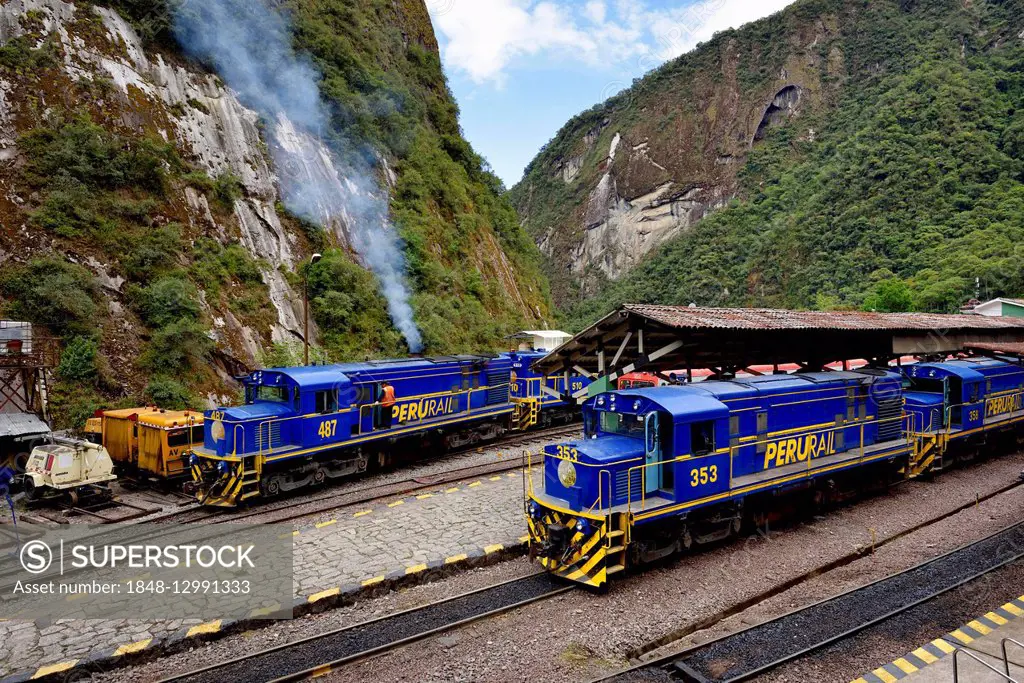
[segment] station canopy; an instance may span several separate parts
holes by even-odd
[[[1024,350],[1024,318],[994,317],[971,314],[944,315],[940,314],[709,308],[637,304],[626,304],[579,333],[533,365],[534,370],[547,376],[576,372],[612,382],[621,375],[638,370],[660,373],[709,368],[726,374],[756,365],[795,364],[817,370],[831,362],[860,359],[881,363],[904,356],[924,357],[973,351],[985,353],[984,345],[1021,345]]]

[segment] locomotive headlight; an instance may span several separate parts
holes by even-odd
[[[226,461],[220,461],[217,466],[219,474],[224,475],[228,474],[230,468]]]
[[[634,402],[633,406],[633,410],[635,411],[639,410],[641,405],[641,402],[642,401],[638,400]]]
[[[221,441],[225,439],[226,434],[223,422],[219,420],[215,420],[211,426],[211,436],[216,441]]]
[[[577,477],[576,470],[571,461],[564,460],[560,462],[557,472],[559,480],[565,488],[571,487],[576,483]]]

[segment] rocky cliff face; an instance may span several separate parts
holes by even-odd
[[[757,23],[761,28],[725,32],[696,50],[655,71],[619,95],[570,121],[528,167],[524,179],[512,191],[513,200],[526,227],[552,262],[549,270],[557,302],[568,305],[593,293],[601,282],[618,279],[658,246],[688,230],[709,213],[727,204],[739,191],[738,176],[750,152],[771,129],[795,121],[833,100],[844,78],[844,55],[837,42],[841,12],[837,6],[810,19],[802,12],[785,12]],[[805,126],[801,134],[812,138],[815,130]]]
[[[574,248],[584,262],[559,264],[561,301],[570,303],[603,279],[617,278],[571,309],[569,326],[586,324],[625,301],[688,305],[954,312],[970,297],[1020,296],[1024,283],[1016,254],[1024,236],[1020,217],[1024,208],[1024,0],[889,0],[799,0],[778,15],[717,36],[706,45],[655,72],[618,97],[573,120],[534,162],[514,197],[526,223],[551,255]],[[622,275],[644,252],[650,256]]]
[[[232,374],[256,366],[276,343],[302,340],[301,267],[313,251],[324,251],[325,259],[310,276],[314,342],[323,341],[328,357],[341,359],[403,352],[372,277],[351,249],[343,220],[320,228],[289,214],[281,201],[282,182],[300,186],[315,179],[345,183],[322,144],[283,119],[272,129],[213,73],[181,56],[167,30],[168,5],[114,1],[118,9],[82,0],[0,0],[0,312],[46,324],[65,339],[98,339],[98,355],[86,374],[96,389],[80,405],[160,398],[151,390],[154,377],[174,381],[215,402],[226,398]],[[519,231],[513,212],[458,131],[457,112],[445,85],[426,8],[420,0],[384,3],[368,17],[390,24],[366,33],[339,14],[343,27],[329,27],[330,17],[294,0],[296,47],[312,52],[333,96],[347,97],[353,112],[332,101],[342,120],[353,123],[376,154],[380,185],[392,193],[394,218],[408,246],[416,316],[424,327],[429,353],[492,349],[512,326],[537,324],[548,315],[548,297],[528,241]],[[355,95],[345,93],[343,83],[360,79],[329,61],[341,53],[338,64],[363,70],[366,89]],[[295,151],[287,168],[275,168],[270,151],[274,144]],[[34,289],[24,281],[34,271],[54,274]],[[402,100],[400,108],[378,105],[388,97]],[[140,38],[149,20],[159,28]],[[433,198],[443,192],[453,208]],[[435,183],[432,172],[450,180]]]
[[[191,231],[226,242],[240,241],[255,260],[259,258],[276,319],[266,330],[243,324],[230,312],[210,307],[214,333],[224,352],[251,367],[267,341],[284,341],[301,335],[301,321],[296,306],[296,294],[281,271],[292,269],[301,249],[297,236],[283,225],[276,210],[278,178],[267,160],[257,114],[243,106],[214,74],[198,72],[159,53],[148,54],[135,30],[114,10],[53,0],[12,0],[0,6],[0,45],[32,32],[32,41],[47,42],[60,57],[60,69],[49,70],[45,79],[34,81],[31,73],[0,74],[0,156],[9,171],[19,163],[17,137],[55,109],[87,107],[106,128],[152,131],[176,146],[181,154],[212,177],[229,173],[237,177],[244,191],[233,203],[231,215],[215,218],[205,195],[191,187],[182,187],[174,202]],[[29,225],[25,213],[32,208],[32,199],[18,196],[15,188],[5,183],[2,244],[5,258],[22,259],[40,249],[65,247]],[[115,319],[126,313],[118,301],[125,278],[108,276],[112,266],[91,254],[82,254],[82,260],[102,278]],[[80,89],[85,84],[103,84],[103,97],[89,102]],[[131,324],[123,319],[114,323]]]

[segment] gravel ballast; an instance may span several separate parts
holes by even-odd
[[[566,589],[546,574],[537,574],[409,612],[398,614],[352,627],[340,632],[324,634],[302,642],[294,643],[178,680],[189,683],[218,683],[227,680],[237,683],[261,683],[348,658],[497,610],[542,597]]]
[[[1024,466],[1024,455],[1014,454],[943,474],[929,482],[912,482],[787,529],[755,534],[726,545],[688,555],[613,583],[607,596],[575,591],[446,633],[327,675],[331,681],[585,681],[626,667],[625,654],[690,624],[700,622],[821,565],[936,516],[1015,481]],[[717,626],[689,636],[663,650],[680,649],[782,614],[916,564],[1024,518],[1024,493],[1017,489],[905,537],[856,562],[806,582],[773,599],[763,601]],[[104,680],[149,681],[223,659],[397,611],[536,570],[524,559],[479,569],[399,593],[228,638],[174,656],[102,675]]]
[[[1024,555],[1024,522],[995,535],[886,580],[870,584],[858,590],[812,606],[779,620],[771,621],[724,638],[676,660],[669,665],[693,672],[709,681],[725,681],[748,675],[774,663],[823,644],[901,609],[927,599]]]

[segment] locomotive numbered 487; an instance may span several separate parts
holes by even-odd
[[[251,374],[245,382],[246,404],[206,412],[204,444],[194,448],[190,461],[193,488],[199,500],[208,505],[225,506],[365,472],[370,466],[385,466],[432,449],[454,448],[492,440],[508,431],[573,421],[579,410],[560,396],[584,390],[590,381],[578,376],[544,379],[531,372],[530,365],[544,353],[524,352],[504,354],[387,360],[359,363],[262,370]]]
[[[982,445],[994,449],[1017,440],[1018,425],[1024,424],[1024,367],[996,360],[966,360],[912,365],[903,368],[768,376],[612,392],[592,397],[584,407],[584,439],[546,447],[540,476],[529,476],[526,507],[531,553],[553,574],[594,587],[604,587],[609,576],[628,568],[739,533],[745,522],[767,520],[793,499],[817,505],[869,486],[938,471],[957,457],[972,456]]]

